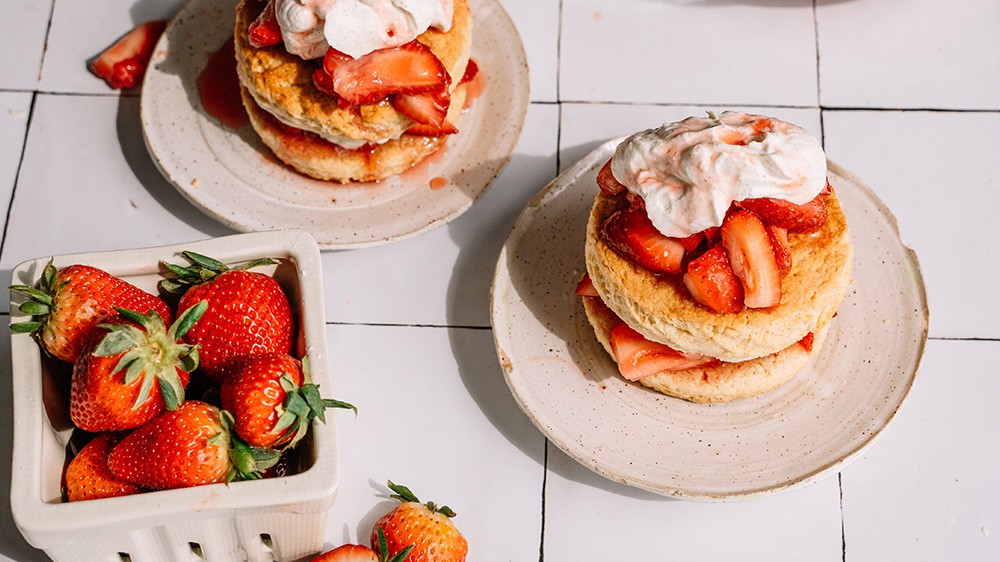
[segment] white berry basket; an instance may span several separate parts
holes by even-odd
[[[15,522],[26,539],[56,561],[89,562],[259,561],[294,560],[319,552],[323,546],[327,514],[338,488],[338,453],[333,415],[326,415],[326,424],[315,422],[309,436],[298,445],[288,476],[146,493],[131,496],[66,503],[61,500],[61,479],[68,443],[73,433],[68,414],[68,367],[44,356],[29,334],[11,334],[11,346],[14,408],[14,430],[11,504]],[[295,355],[309,355],[313,379],[325,397],[335,398],[328,371],[320,252],[312,235],[298,229],[237,235],[161,247],[52,257],[57,268],[77,263],[96,266],[156,295],[160,260],[186,264],[179,252],[187,249],[232,264],[263,257],[275,258],[279,264],[253,269],[275,276],[289,297],[298,326]],[[34,284],[50,257],[46,256],[19,264],[12,272],[12,284]],[[30,320],[17,310],[19,300],[11,305],[11,323]]]

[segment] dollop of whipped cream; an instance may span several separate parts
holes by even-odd
[[[769,197],[804,204],[817,196],[826,186],[826,159],[820,143],[802,128],[787,122],[765,116],[727,111],[717,116],[693,117],[637,133],[624,140],[616,149],[611,166],[613,176],[631,192],[643,198],[650,221],[664,236],[685,237],[721,224],[732,203],[743,199]]]
[[[356,59],[377,49],[394,47],[411,41],[431,27],[447,32],[450,28],[454,14],[453,0],[275,0],[275,12],[286,50],[306,60],[322,57],[330,46]]]

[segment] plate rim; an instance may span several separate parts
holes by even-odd
[[[555,445],[570,458],[597,474],[612,481],[673,498],[706,502],[738,501],[768,496],[822,480],[843,467],[870,449],[894,420],[911,393],[924,358],[928,338],[930,313],[922,270],[916,252],[901,239],[897,218],[873,190],[852,172],[831,160],[827,160],[828,170],[848,180],[875,204],[880,214],[888,219],[888,226],[898,242],[906,262],[913,269],[915,286],[919,289],[916,299],[920,305],[919,315],[922,323],[917,346],[912,352],[913,367],[905,387],[883,423],[853,449],[839,457],[780,483],[749,488],[728,493],[706,493],[675,486],[651,485],[601,465],[594,457],[586,457],[553,435],[553,430],[547,427],[528,406],[526,398],[520,395],[511,357],[505,347],[503,330],[497,329],[497,320],[504,307],[497,293],[507,271],[506,262],[522,231],[531,224],[533,215],[551,199],[576,186],[579,176],[612,156],[615,148],[627,137],[621,136],[604,141],[557,176],[532,197],[518,215],[510,232],[501,249],[495,268],[489,297],[491,326],[496,350],[506,383],[518,406],[548,441]]]

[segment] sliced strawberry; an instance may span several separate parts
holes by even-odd
[[[166,27],[168,20],[152,20],[141,24],[130,31],[113,45],[98,55],[90,64],[90,70],[97,76],[101,78],[112,88],[121,89],[131,88],[137,85],[142,79],[153,53],[156,43]]]
[[[450,92],[444,87],[437,91],[414,94],[397,94],[392,101],[393,107],[398,111],[419,124],[440,128],[444,127],[450,103]],[[447,124],[451,129],[455,129],[453,125]]]
[[[333,78],[334,87],[339,96],[352,105],[362,105],[376,102],[392,94],[418,94],[446,89],[450,82],[450,77],[439,59],[424,45],[415,40],[393,48],[376,50],[357,59],[346,60],[334,60],[335,64],[327,65],[330,56],[324,58],[324,66]]]
[[[596,297],[600,296],[593,284],[591,279],[588,274],[585,273],[581,278],[574,293],[580,296]]]
[[[802,346],[807,352],[811,352],[813,348],[814,342],[814,332],[809,332],[797,343]]]
[[[696,249],[701,243],[704,238],[704,233],[699,232],[691,235],[687,237],[680,239],[681,244],[683,245],[686,251],[690,252]]]
[[[802,205],[798,205],[781,199],[767,198],[760,198],[743,200],[738,203],[740,207],[751,211],[758,215],[765,223],[783,228],[793,232],[813,231],[819,228],[827,220],[827,213],[825,203],[826,192],[824,191],[808,202]]]
[[[446,121],[439,127],[431,125],[417,124],[412,125],[405,131],[407,134],[421,136],[438,136],[450,134],[454,134],[458,132],[457,128],[449,122]]]
[[[603,166],[598,173],[596,180],[602,192],[608,195],[613,196],[619,194],[627,188],[615,178],[611,170],[611,160],[609,159]]]
[[[721,239],[719,227],[707,227],[702,233],[705,239],[709,245],[713,245]]]
[[[256,48],[261,48],[277,44],[282,42],[281,30],[277,21],[275,13],[274,0],[269,0],[260,15],[249,25],[248,32],[248,39],[251,45]]]
[[[626,380],[636,381],[644,377],[666,371],[674,371],[717,364],[719,360],[709,357],[683,354],[663,344],[650,341],[626,324],[622,323],[612,329],[609,336],[610,344],[620,372]]]
[[[338,98],[333,86],[333,79],[323,68],[318,68],[313,71],[312,80],[315,87],[321,92],[334,98]]]
[[[352,62],[354,59],[350,56],[342,52],[330,47],[325,54],[323,62],[323,69],[330,75],[332,81],[332,76],[340,65]]]
[[[744,293],[742,284],[734,272],[724,249],[720,243],[716,244],[700,256],[689,263],[682,279],[695,302],[716,313],[730,313],[742,311],[744,307]]]
[[[471,82],[475,78],[479,71],[477,63],[473,60],[469,59],[467,66],[460,82],[460,83],[464,83]]]
[[[788,274],[792,266],[792,262],[791,247],[788,239],[787,230],[783,228],[767,224],[765,226],[774,251],[779,273],[782,278]]]
[[[744,289],[744,304],[750,308],[766,308],[778,305],[781,299],[781,279],[774,251],[765,226],[759,217],[746,209],[739,209],[725,217],[721,230],[721,239],[733,271],[740,280]]]
[[[645,213],[629,209],[616,211],[603,225],[602,234],[606,243],[623,256],[639,266],[654,272],[673,273],[680,273],[685,251],[684,247],[678,239],[665,236],[657,230]]]

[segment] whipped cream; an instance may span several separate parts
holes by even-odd
[[[826,159],[820,143],[800,127],[780,120],[763,116],[728,111],[716,116],[694,117],[637,133],[624,140],[616,149],[611,166],[613,176],[631,192],[643,198],[649,219],[662,234],[673,237],[684,237],[721,224],[732,203],[743,199],[767,197],[786,200],[801,205],[815,198],[826,186]]]
[[[322,57],[330,46],[356,59],[377,49],[394,47],[411,41],[431,27],[447,32],[451,26],[454,9],[452,0],[275,0],[275,12],[286,50],[306,60]]]

